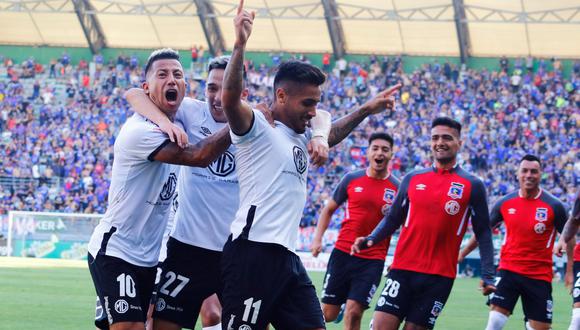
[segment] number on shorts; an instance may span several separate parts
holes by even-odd
[[[169,295],[171,297],[176,297],[189,281],[189,278],[185,277],[181,275],[176,275],[174,272],[170,271],[166,274],[165,278],[167,279],[167,280],[161,288],[159,292],[165,295]],[[176,279],[180,281],[180,282],[170,293],[168,289],[168,288]]]
[[[501,277],[496,277],[495,280],[494,286],[497,287],[501,280]]]
[[[331,275],[332,274],[327,274],[323,284],[323,289],[326,289],[328,285],[329,279]]]
[[[580,273],[579,271],[576,275],[577,279],[578,278],[575,283],[574,286],[575,287],[580,287]]]
[[[383,296],[397,297],[398,293],[399,293],[400,283],[396,281],[389,278],[386,281],[385,287],[382,293]]]
[[[261,304],[261,300],[257,300],[256,302],[253,302],[254,298],[253,297],[246,299],[244,302],[245,308],[244,313],[242,317],[242,321],[247,322],[250,316],[250,313],[252,308],[254,309],[250,323],[255,324],[256,324]]]
[[[122,297],[127,296],[133,298],[136,296],[135,283],[131,276],[124,273],[121,273],[117,278],[118,283],[119,281],[119,296]]]

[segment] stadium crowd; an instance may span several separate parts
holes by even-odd
[[[576,62],[569,77],[565,77],[558,62],[548,71],[545,60],[541,60],[536,71],[530,63],[534,59],[516,60],[509,71],[506,58],[501,59],[501,71],[479,70],[458,67],[452,64],[433,62],[408,73],[403,72],[402,58],[370,56],[366,62],[337,61],[333,69],[325,62],[329,78],[325,86],[320,107],[329,110],[336,119],[387,86],[403,82],[396,111],[390,116],[373,116],[343,142],[343,146],[332,150],[328,167],[312,168],[308,188],[310,197],[300,226],[313,229],[321,208],[344,173],[364,166],[364,147],[370,132],[385,130],[395,137],[395,152],[391,171],[400,178],[410,170],[429,164],[429,124],[435,116],[444,115],[456,118],[465,126],[464,146],[460,155],[462,167],[480,176],[486,185],[491,202],[517,187],[514,169],[518,160],[526,153],[538,154],[544,163],[543,186],[570,207],[580,180],[580,62]],[[131,112],[122,94],[130,86],[139,86],[143,71],[136,56],[121,56],[108,63],[100,55],[93,58],[94,66],[84,59],[74,66],[66,52],[62,57],[47,64],[38,63],[32,58],[22,63],[13,63],[11,59],[0,56],[0,178],[9,183],[11,178],[33,178],[23,185],[0,184],[0,214],[12,210],[103,213],[106,208],[115,136]],[[281,60],[276,53],[269,64],[247,63],[247,81],[251,102],[269,102],[275,64]],[[203,99],[204,81],[189,79],[188,96]],[[337,211],[329,228],[338,228],[343,215]]]

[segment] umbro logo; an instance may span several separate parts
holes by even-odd
[[[424,184],[417,184],[416,186],[416,190],[424,190],[426,189],[426,185]]]
[[[516,209],[514,208],[509,208],[508,210],[508,214],[512,215],[516,213]]]
[[[363,187],[355,187],[354,191],[358,193],[362,192],[363,191]]]

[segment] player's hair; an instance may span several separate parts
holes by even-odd
[[[457,130],[460,136],[461,133],[462,125],[457,121],[448,117],[439,117],[435,119],[434,119],[432,123],[431,128],[433,128],[436,126],[444,126],[452,128]]]
[[[274,91],[278,88],[280,83],[287,81],[302,84],[309,84],[319,86],[323,84],[326,80],[325,74],[317,67],[307,63],[294,60],[291,60],[281,64],[278,68],[274,81]]]
[[[225,70],[231,58],[229,55],[223,55],[221,56],[215,57],[210,60],[208,64],[208,75],[212,70],[216,69],[220,69]],[[242,66],[244,81],[246,77],[246,73],[245,66]]]
[[[373,141],[378,139],[382,140],[386,140],[391,145],[391,149],[393,147],[394,143],[394,141],[391,135],[387,134],[389,133],[377,132],[379,133],[372,133],[370,137],[369,138],[368,142],[369,146],[372,142]]]
[[[146,76],[154,62],[158,60],[167,59],[176,59],[174,60],[180,61],[180,57],[178,52],[170,48],[161,48],[163,49],[158,49],[152,52],[149,57],[146,64],[145,69],[145,76]]]
[[[539,163],[539,164],[541,168],[542,164],[539,158],[539,157],[536,156],[531,154],[525,154],[527,155],[523,156],[519,163],[523,162],[524,160],[527,161],[534,161]]]

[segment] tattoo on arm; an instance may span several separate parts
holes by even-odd
[[[346,115],[332,123],[331,129],[328,141],[330,148],[338,144],[352,132],[367,116],[360,108],[358,110]]]

